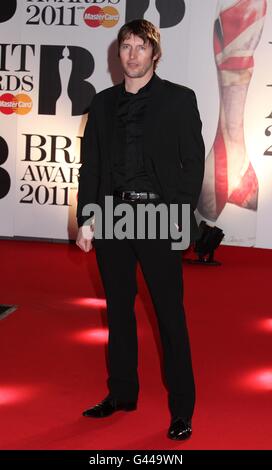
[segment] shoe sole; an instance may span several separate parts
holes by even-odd
[[[192,435],[191,433],[189,436],[183,437],[172,437],[168,434],[167,433],[167,437],[172,440],[184,441],[190,439]]]
[[[137,405],[131,404],[132,405],[127,405],[121,408],[118,408],[111,413],[107,414],[101,415],[84,414],[84,412],[81,414],[85,417],[100,418],[104,418],[110,416],[116,412],[119,411],[128,411],[126,412],[134,411],[137,409]]]

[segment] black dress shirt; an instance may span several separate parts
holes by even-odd
[[[140,88],[136,94],[126,91],[125,86],[125,80],[123,80],[120,96],[117,109],[117,127],[114,135],[113,154],[113,189],[123,191],[127,190],[144,191],[149,191],[158,193],[158,189],[154,182],[156,178],[154,174],[147,173],[145,166],[143,151],[143,126],[145,113],[152,91],[153,74],[150,80],[144,87]]]

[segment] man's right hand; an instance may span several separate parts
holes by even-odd
[[[89,252],[93,247],[92,243],[93,233],[93,226],[84,226],[86,227],[81,226],[78,231],[78,233],[76,241],[76,245],[82,250],[86,252]]]

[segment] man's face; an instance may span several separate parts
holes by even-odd
[[[150,69],[153,70],[154,64],[154,60],[158,57],[156,56],[152,57],[152,47],[150,42],[148,41],[144,43],[143,39],[132,34],[121,43],[119,52],[121,64],[123,68],[125,75],[131,78],[138,78],[142,77],[146,75]]]

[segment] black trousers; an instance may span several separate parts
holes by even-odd
[[[137,370],[138,364],[138,351],[137,330],[134,305],[137,292],[136,271],[137,262],[139,262],[152,299],[157,318],[163,353],[164,369],[168,392],[168,405],[172,416],[192,417],[195,403],[195,389],[188,333],[186,323],[183,300],[182,251],[171,250],[171,239],[126,239],[121,240],[117,238],[109,239],[94,239],[94,244],[97,262],[106,296],[108,325],[109,331],[108,353],[109,367],[108,386],[110,396],[125,401],[136,401],[139,393],[139,382]],[[129,202],[133,207],[144,202]],[[120,202],[125,202],[114,198],[114,207]],[[135,213],[135,228],[137,223],[136,218],[136,208]],[[121,217],[115,216],[114,221]]]

